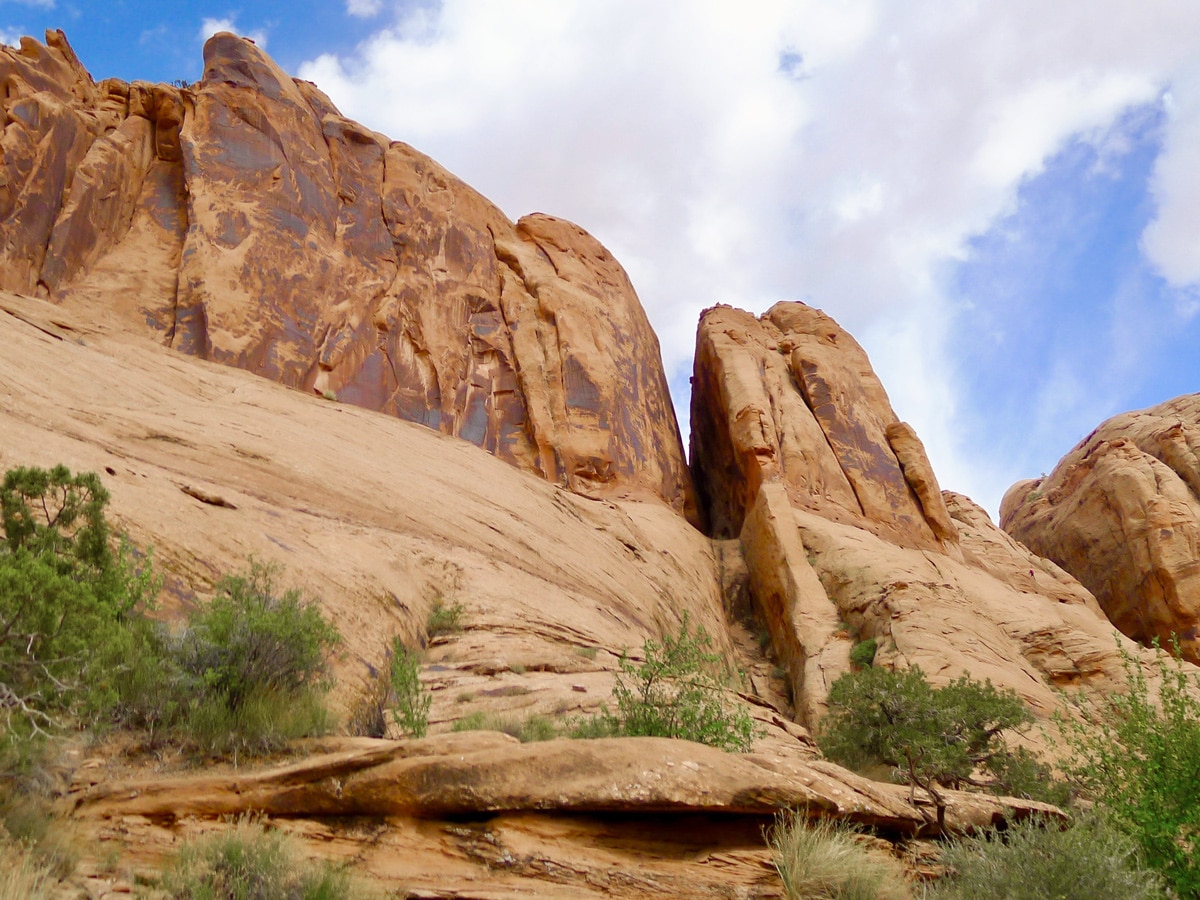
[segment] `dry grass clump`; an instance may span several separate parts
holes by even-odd
[[[0,842],[0,900],[46,900],[55,881],[49,870],[39,864],[32,850],[21,844],[8,841]]]
[[[863,836],[851,827],[826,819],[813,822],[798,814],[790,813],[780,817],[769,836],[776,868],[783,882],[788,900],[907,900],[911,896],[899,864],[872,851],[864,845]]]

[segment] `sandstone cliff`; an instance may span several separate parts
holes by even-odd
[[[46,297],[65,307],[113,316],[176,349],[460,436],[512,464],[589,496],[659,496],[685,515],[693,512],[690,483],[654,334],[623,269],[599,243],[571,223],[539,214],[511,223],[496,207],[423,154],[345,119],[315,86],[289,78],[251,42],[223,33],[206,43],[204,78],[187,89],[110,80],[95,85],[60,32],[48,32],[46,45],[25,37],[19,50],[0,46],[3,178],[0,188],[0,289]]]
[[[328,740],[307,746],[293,765],[255,773],[227,765],[172,777],[137,769],[96,747],[69,776],[67,800],[85,834],[119,850],[123,867],[152,872],[185,837],[216,828],[229,813],[267,812],[318,856],[346,860],[381,887],[427,897],[532,896],[589,897],[780,896],[761,833],[776,811],[792,806],[869,823],[899,835],[921,832],[929,816],[901,786],[875,783],[819,759],[805,730],[791,723],[787,699],[771,689],[771,663],[755,653],[754,638],[727,623],[715,546],[662,502],[587,500],[504,464],[466,443],[390,417],[300,394],[237,370],[205,363],[40,300],[0,293],[0,466],[64,464],[103,473],[116,523],[140,547],[153,546],[157,568],[166,576],[165,614],[253,555],[283,564],[287,580],[317,598],[346,638],[337,665],[340,701],[352,703],[394,633],[419,646],[433,603],[462,603],[464,631],[427,640],[422,679],[432,695],[431,737],[423,741]],[[609,696],[620,654],[677,627],[684,612],[715,635],[719,651],[748,670],[744,696],[763,732],[750,755],[728,754],[685,742],[632,739],[523,745],[496,733],[448,734],[453,722],[475,712],[561,719],[594,711]],[[948,815],[952,828],[980,825],[1040,808],[1035,804],[953,794]],[[84,859],[100,893],[99,861]]]
[[[849,667],[849,653],[856,640],[876,639],[881,663],[920,665],[935,683],[967,674],[1016,691],[1038,715],[1047,716],[1060,706],[1057,687],[1107,690],[1121,674],[1114,633],[1091,594],[1056,565],[1034,555],[996,528],[981,509],[966,498],[940,491],[923,447],[911,428],[898,420],[861,347],[829,317],[800,303],[779,303],[761,317],[720,306],[704,313],[698,333],[692,406],[692,461],[698,493],[717,535],[738,536],[758,614],[769,627],[775,652],[786,662],[799,721],[812,726],[820,720],[830,684]]]
[[[799,303],[778,304],[762,317],[720,307],[700,321],[692,403],[692,465],[703,510],[698,514],[653,334],[622,268],[580,228],[540,214],[515,223],[427,157],[345,120],[314,86],[290,79],[251,43],[223,34],[207,43],[204,79],[187,89],[91,80],[59,32],[0,52],[3,117],[0,242],[0,467],[62,464],[103,473],[118,526],[154,555],[166,579],[161,612],[169,618],[252,555],[276,563],[320,602],[346,638],[336,665],[339,702],[350,705],[395,634],[425,651],[421,681],[432,693],[431,737],[417,742],[333,738],[298,749],[298,761],[256,772],[221,766],[187,776],[137,770],[99,750],[75,767],[66,787],[70,809],[88,833],[120,848],[134,866],[154,868],[180,839],[246,810],[270,813],[315,854],[353,861],[383,887],[416,897],[779,896],[761,831],[783,807],[858,820],[896,836],[923,832],[931,816],[904,788],[866,780],[818,758],[810,734],[856,640],[876,639],[882,663],[920,666],[938,683],[965,673],[1014,689],[1043,717],[1060,704],[1054,689],[1106,690],[1120,674],[1117,637],[1088,589],[996,528],[969,499],[941,491],[917,435],[896,416],[862,349],[830,318]],[[751,754],[731,755],[681,741],[615,740],[520,745],[497,733],[451,734],[452,723],[474,712],[571,717],[595,710],[610,694],[620,655],[677,628],[684,615],[713,634],[720,654],[747,672],[740,689],[762,732]],[[1037,804],[949,793],[948,824],[959,829],[1028,814]],[[427,616],[436,603],[462,604],[464,631],[430,637]],[[771,656],[753,638],[760,624],[770,636]]]
[[[1127,635],[1145,643],[1157,638],[1166,646],[1175,634],[1189,660],[1200,661],[1200,394],[1182,396],[1146,410],[1119,415],[1103,423],[1067,454],[1047,477],[1016,483],[1006,494],[1001,507],[1001,526],[1029,547],[1068,570],[1094,594],[1110,619]]]

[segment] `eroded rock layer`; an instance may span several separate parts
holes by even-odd
[[[909,425],[899,422],[861,347],[829,317],[800,303],[780,303],[760,317],[721,306],[701,317],[694,377],[692,449],[695,482],[709,520],[717,536],[738,536],[757,609],[789,674],[798,720],[812,727],[820,721],[831,683],[850,666],[848,654],[857,641],[875,640],[882,665],[919,665],[936,684],[966,674],[1015,690],[1038,715],[1048,717],[1060,704],[1056,688],[1108,689],[1121,672],[1115,632],[1088,591],[1056,565],[1035,555],[996,528],[981,509],[962,496],[940,491],[920,441]]]
[[[187,89],[112,80],[94,84],[60,32],[49,32],[45,46],[26,37],[19,50],[0,48],[3,178],[0,188],[0,288],[115,317],[183,352],[253,371],[281,383],[414,421],[470,441],[519,467],[588,495],[661,497],[685,515],[693,512],[689,478],[654,334],[624,270],[598,242],[569,222],[538,214],[511,223],[495,206],[423,154],[350,121],[313,85],[291,79],[251,42],[223,33],[206,43],[204,78]]]
[[[1142,411],[1123,414],[1107,420],[1066,455],[1049,476],[1017,483],[1005,495],[1001,509],[1001,526],[1026,545],[1070,572],[1094,594],[1106,613],[1123,633],[1145,643],[1157,638],[1166,646],[1175,634],[1188,658],[1200,663],[1200,395],[1192,393]]]

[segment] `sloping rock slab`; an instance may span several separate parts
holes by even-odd
[[[437,818],[510,812],[589,813],[682,813],[768,816],[785,809],[802,809],[815,816],[839,816],[912,835],[929,827],[929,811],[908,801],[908,788],[871,782],[831,764],[727,753],[695,743],[657,738],[547,741],[525,745],[497,732],[439,735],[418,741],[361,741],[352,749],[312,756],[300,763],[260,772],[140,780],[92,786],[75,799],[75,813],[83,817],[136,815],[158,820],[191,816],[213,818],[254,812],[273,816],[313,818],[359,816]],[[962,830],[1036,812],[1054,813],[1053,806],[973,794],[953,793],[947,811],[948,828]]]

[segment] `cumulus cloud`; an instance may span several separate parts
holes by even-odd
[[[0,44],[13,47],[18,47],[21,35],[18,31],[0,28]]]
[[[347,114],[429,153],[515,216],[539,209],[575,220],[601,239],[627,267],[659,335],[676,394],[684,394],[699,310],[721,301],[761,311],[777,299],[803,299],[832,313],[866,345],[901,415],[918,427],[945,485],[982,493],[999,487],[978,485],[954,438],[959,397],[946,344],[951,308],[938,274],[970,252],[969,241],[1014,208],[1020,185],[1071,139],[1102,141],[1121,114],[1171,89],[1175,109],[1155,183],[1161,215],[1145,246],[1170,278],[1200,281],[1194,214],[1200,194],[1195,177],[1200,133],[1200,77],[1184,77],[1197,56],[1200,4],[1100,0],[1087,4],[1046,4],[1040,0],[995,0],[980,3],[764,0],[747,10],[721,2],[530,0],[517,8],[484,0],[447,0],[418,8],[396,3],[389,23],[349,56],[323,56],[302,66],[299,75],[317,82]]]
[[[1157,216],[1144,235],[1144,249],[1167,280],[1178,286],[1195,286],[1200,284],[1200,228],[1197,223],[1200,210],[1200,120],[1200,65],[1196,65],[1174,82],[1163,98],[1168,121],[1163,151],[1157,161],[1152,182],[1153,193],[1157,202]],[[1193,293],[1186,300],[1185,314],[1194,315],[1198,306]]]
[[[222,32],[230,32],[249,39],[262,49],[266,49],[268,37],[265,31],[261,29],[246,31],[239,29],[236,24],[235,17],[213,18],[207,17],[203,19],[199,32],[199,39],[203,42],[215,34]]]

